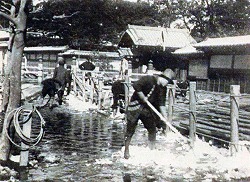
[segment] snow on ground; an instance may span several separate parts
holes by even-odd
[[[193,180],[197,175],[202,177],[203,181],[210,181],[211,179],[224,180],[247,178],[250,177],[250,151],[245,147],[240,145],[240,150],[236,156],[231,156],[229,149],[212,146],[208,143],[197,138],[193,148],[186,142],[181,141],[176,134],[170,132],[167,136],[157,135],[157,142],[154,150],[149,149],[146,142],[144,146],[140,144],[134,145],[137,141],[130,146],[130,153],[131,157],[127,160],[123,158],[124,147],[118,152],[113,153],[112,158],[97,159],[95,163],[101,165],[105,164],[109,165],[115,162],[121,163],[127,168],[133,170],[144,169],[148,167],[153,168],[156,173],[161,175],[166,179],[175,175],[180,176],[188,180]],[[80,111],[86,111],[90,109],[96,109],[98,106],[85,102],[85,103],[78,97],[71,95],[67,96],[67,103],[69,104],[69,108]],[[143,137],[147,138],[147,134],[144,133]],[[111,115],[111,119],[117,118]],[[118,115],[119,118],[124,115]]]
[[[71,94],[66,97],[66,100],[67,98],[66,102],[68,105],[67,107],[72,110],[81,111],[87,111],[93,109],[97,109],[97,105],[93,104],[90,102],[84,102],[82,97],[73,95],[74,94]]]
[[[235,156],[231,156],[229,150],[224,148],[218,148],[214,146],[210,146],[208,142],[204,142],[197,138],[194,148],[192,150],[189,144],[175,140],[179,137],[173,133],[171,133],[166,136],[158,136],[156,146],[154,150],[150,150],[146,145],[142,146],[130,145],[130,153],[131,157],[127,160],[123,158],[124,147],[120,152],[113,153],[113,160],[103,159],[96,160],[96,164],[109,164],[113,162],[118,162],[123,163],[126,168],[136,171],[151,168],[154,170],[155,174],[160,174],[163,179],[173,178],[173,176],[181,177],[187,180],[197,180],[197,176],[204,181],[219,180],[226,180],[246,178],[250,176],[250,152],[244,147],[242,147],[240,152]]]

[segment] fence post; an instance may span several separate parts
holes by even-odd
[[[206,85],[207,83],[206,87],[206,91],[210,91],[210,79],[207,79]]]
[[[94,83],[94,79],[92,75],[90,77],[90,99],[91,103],[94,103],[94,92],[95,88]]]
[[[190,143],[192,148],[194,146],[194,142],[196,137],[196,123],[195,125],[196,121],[196,100],[195,96],[196,86],[196,82],[190,82],[190,86],[189,99],[190,100],[189,107],[190,112],[189,115],[189,136],[191,143]]]
[[[149,60],[148,65],[148,69],[147,73],[150,75],[154,74],[153,73],[153,61],[151,60]]]
[[[20,161],[19,165],[22,166],[27,166],[28,164],[29,150],[21,150],[20,155]],[[30,138],[31,134],[31,128],[32,120],[32,116],[27,122],[23,124],[23,133],[26,137]],[[26,109],[32,110],[33,108],[32,109],[32,104],[27,104],[27,108]],[[28,148],[28,145],[24,144],[25,143],[21,143],[21,147],[24,148]],[[25,121],[26,117],[25,116],[23,120]]]
[[[3,84],[4,83],[0,82],[0,111],[1,113],[4,109],[3,108]],[[1,74],[0,76],[1,77]],[[0,78],[0,79],[1,79],[2,78]]]
[[[40,85],[43,80],[43,61],[41,57],[39,58],[38,69],[38,84]]]
[[[173,114],[174,98],[174,93],[175,85],[168,85],[169,89],[168,90],[168,121],[171,125],[172,124]],[[167,132],[171,131],[170,130],[167,126]]]
[[[240,85],[231,85],[230,88],[230,109],[231,127],[231,131],[230,140],[231,142],[230,147],[231,155],[235,155],[239,148],[238,144],[239,140],[239,103],[240,89]]]
[[[130,83],[130,79],[129,79],[132,73],[132,61],[130,60],[128,60],[128,72],[125,76],[125,81],[124,85],[125,91],[125,109],[127,109],[129,102],[130,98],[129,97],[129,91]],[[127,120],[126,118],[126,114],[125,116],[125,120]]]
[[[73,89],[75,93],[76,95],[77,93],[76,85],[77,71],[77,67],[76,63],[77,65],[76,58],[77,57],[73,57],[72,60],[72,64],[73,76],[74,74],[73,79]]]
[[[102,98],[102,94],[103,82],[103,77],[98,77],[98,110],[102,110],[101,109],[102,104],[101,106],[102,102],[101,103],[102,99],[101,101]]]
[[[84,103],[86,100],[86,83],[85,78],[86,80],[86,72],[84,71],[82,71],[82,84],[83,86],[82,95]]]

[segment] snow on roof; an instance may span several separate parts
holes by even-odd
[[[246,45],[250,45],[250,35],[245,35],[243,36],[226,37],[222,38],[209,38],[206,40],[201,42],[194,45],[194,47],[198,48],[207,47],[212,47],[227,46]]]
[[[68,48],[68,46],[39,46],[35,47],[25,47],[24,50],[25,52],[34,51],[66,51]]]
[[[132,40],[135,45],[148,46],[162,46],[172,48],[181,48],[192,43],[196,43],[196,41],[192,38],[187,29],[180,29],[170,28],[158,27],[140,26],[132,25],[128,25],[128,30],[127,28],[126,33],[130,36]]]
[[[119,48],[118,51],[121,56],[133,56],[133,54],[130,48]]]
[[[183,48],[179,49],[178,49],[171,53],[176,55],[191,54],[202,54],[203,52],[204,51],[200,51],[196,49],[196,48],[191,45],[189,45]]]
[[[78,50],[70,49],[63,53],[60,54],[63,55],[70,55],[74,56],[72,55],[87,56],[104,56],[112,58],[118,58],[120,57],[118,52],[109,52],[93,51],[88,51]]]

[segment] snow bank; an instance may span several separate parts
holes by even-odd
[[[241,149],[236,156],[230,156],[230,150],[223,148],[218,148],[214,146],[210,146],[208,142],[204,142],[197,138],[193,150],[189,144],[176,140],[178,137],[176,134],[172,133],[167,136],[157,136],[157,142],[154,150],[150,150],[147,145],[141,146],[130,146],[130,153],[131,157],[127,160],[123,158],[124,148],[123,148],[118,152],[112,154],[112,159],[102,159],[96,160],[96,164],[109,164],[112,162],[118,162],[123,164],[125,168],[136,171],[151,168],[154,170],[155,174],[160,174],[165,179],[171,178],[174,176],[178,176],[183,179],[192,180],[209,180],[213,179],[218,180],[225,180],[238,179],[250,177],[250,152],[245,147],[241,147]]]
[[[92,103],[83,101],[83,98],[79,97],[81,96],[76,96],[72,94],[71,94],[66,97],[67,100],[66,101],[67,105],[68,103],[68,108],[73,110],[80,111],[87,111],[93,109],[97,109],[97,105],[93,104]]]

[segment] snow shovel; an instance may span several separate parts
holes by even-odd
[[[164,118],[160,112],[148,101],[146,101],[146,103],[158,116],[161,120],[165,122],[168,127],[182,139],[185,140],[187,139],[182,135],[180,133],[177,129],[168,122],[166,118]]]

